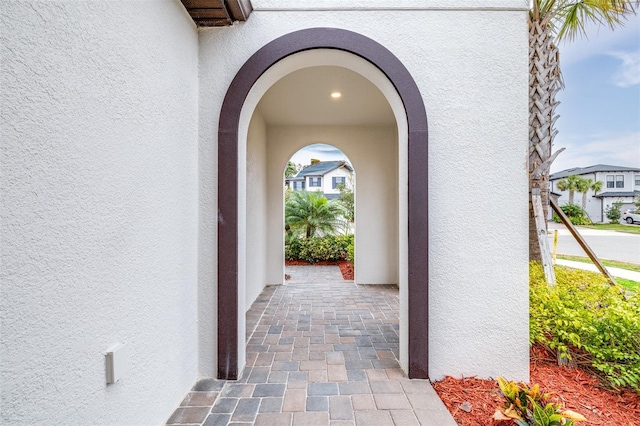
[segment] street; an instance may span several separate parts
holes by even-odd
[[[627,262],[640,263],[640,235],[620,232],[601,230],[597,230],[578,227],[579,232],[599,258],[622,261]],[[557,253],[560,254],[580,256],[588,256],[563,224],[559,224],[554,222],[548,222],[548,228],[550,233],[548,236],[551,250],[553,250],[553,231],[558,229],[558,240]]]

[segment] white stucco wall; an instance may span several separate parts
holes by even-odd
[[[197,332],[198,148],[197,144],[198,44],[196,28],[179,1],[130,2],[4,1],[0,10],[1,44],[2,201],[0,383],[1,398],[0,423],[7,425],[62,424],[162,424],[197,379]],[[106,385],[104,353],[116,342],[126,343],[129,366],[118,383]]]
[[[355,280],[357,284],[398,284],[398,204],[397,131],[395,126],[378,127],[304,126],[269,126],[267,131],[268,137],[268,171],[269,233],[267,244],[268,284],[282,284],[284,272],[283,233],[283,215],[282,170],[291,156],[300,149],[312,143],[326,143],[334,146],[347,155],[357,174],[358,180],[355,194],[356,198],[355,261],[357,265]]]
[[[430,269],[430,376],[436,380],[447,374],[492,377],[500,374],[515,380],[528,380],[528,290],[527,197],[528,49],[526,25],[527,2],[523,0],[477,1],[404,1],[392,7],[374,1],[377,10],[361,11],[362,3],[345,5],[325,0],[312,11],[302,9],[298,3],[254,0],[255,10],[248,22],[229,28],[200,31],[200,157],[202,201],[200,213],[201,243],[208,249],[200,253],[200,290],[214,294],[216,264],[209,250],[215,248],[215,200],[213,195],[216,185],[216,132],[221,102],[232,78],[250,55],[274,38],[299,29],[324,26],[348,29],[376,40],[394,53],[405,65],[415,80],[423,96],[429,120],[430,248],[428,258]],[[200,346],[201,374],[212,373],[215,359],[213,346]],[[200,316],[203,328],[202,319],[213,314],[213,307]],[[456,217],[463,205],[465,217]],[[209,328],[206,334],[212,336],[216,328]],[[492,191],[492,184],[498,184],[500,190]]]
[[[252,118],[249,127],[247,141],[247,184],[246,188],[248,205],[246,218],[247,224],[247,236],[246,249],[247,257],[246,298],[245,307],[248,309],[267,283],[266,275],[267,247],[267,207],[269,198],[267,186],[267,171],[269,167],[267,160],[267,127],[260,112],[256,111]],[[281,184],[278,189],[282,195],[283,185]],[[284,167],[278,171],[283,176]]]

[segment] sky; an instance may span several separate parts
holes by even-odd
[[[551,173],[571,168],[603,164],[640,168],[640,14],[627,20],[624,26],[611,30],[607,27],[587,26],[587,36],[577,36],[573,41],[560,42],[560,61],[565,87],[556,97],[561,102],[556,111],[560,116],[555,126],[559,132],[554,141],[554,151],[563,147],[567,149],[557,157],[551,167]],[[292,157],[295,164],[309,165],[311,157],[326,161],[348,159],[342,152],[329,145],[315,144],[303,149]]]
[[[606,27],[588,26],[587,36],[560,43],[560,63],[566,88],[558,93],[557,98],[561,103],[556,110],[560,115],[555,127],[559,132],[554,141],[554,151],[562,147],[566,148],[552,164],[551,171],[555,172],[575,167],[585,167],[597,164],[605,164],[640,168],[640,15],[629,19],[624,26],[611,31]]]
[[[323,144],[313,144],[305,147],[298,151],[291,157],[291,161],[304,166],[309,165],[312,158],[324,161],[345,160],[349,162],[348,157],[343,152],[331,145]]]

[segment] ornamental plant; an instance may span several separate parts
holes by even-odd
[[[614,202],[611,206],[607,206],[605,209],[605,213],[606,217],[610,220],[610,223],[617,224],[621,216],[621,212],[620,208],[622,204],[622,203],[618,202]]]
[[[592,223],[585,210],[578,205],[574,204],[568,204],[560,207],[563,212],[567,215],[572,224],[577,225],[586,225]],[[561,218],[554,213],[553,218],[554,222],[561,223]]]
[[[344,217],[345,212],[343,206],[336,200],[329,200],[320,192],[296,191],[290,191],[285,197],[285,230],[295,232],[296,230],[303,234],[307,238],[315,237],[317,234],[322,235],[332,235],[337,233],[341,229],[346,229],[346,221]]]
[[[545,394],[541,393],[538,383],[529,388],[525,383],[518,384],[512,381],[508,381],[501,377],[498,377],[498,384],[505,400],[503,407],[498,408],[494,416],[494,420],[512,420],[519,426],[526,426],[533,425],[537,426],[574,425],[574,421],[586,421],[587,419],[580,414],[569,410],[562,410],[561,404],[556,404],[550,401],[550,394]]]
[[[559,360],[570,360],[575,365],[598,375],[604,385],[614,389],[626,387],[640,393],[640,307],[640,294],[628,292],[618,285],[612,286],[602,275],[591,272],[560,267],[555,267],[557,287],[551,288],[547,287],[543,270],[540,264],[533,262],[530,265],[530,344],[541,344],[557,356]]]
[[[310,263],[314,263],[322,261],[343,260],[349,258],[349,247],[353,245],[354,237],[352,233],[347,235],[340,235],[336,236],[330,235],[322,237],[300,238],[295,238],[285,241],[285,260],[304,260]]]

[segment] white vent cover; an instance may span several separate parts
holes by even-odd
[[[108,349],[106,356],[106,379],[108,384],[116,383],[124,373],[127,367],[127,351],[123,343],[119,343]]]

